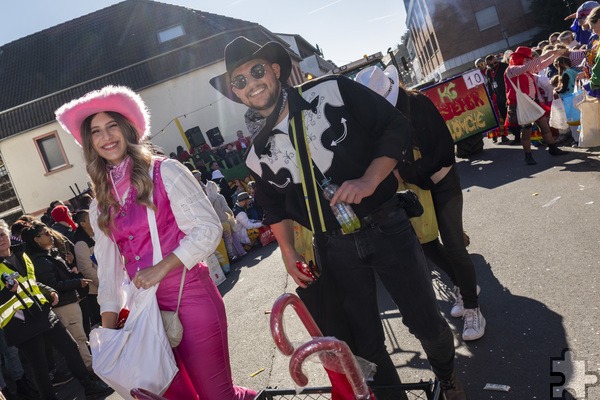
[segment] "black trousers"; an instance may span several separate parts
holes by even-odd
[[[42,400],[56,399],[54,392],[49,376],[49,363],[46,355],[47,345],[50,344],[63,355],[70,370],[74,377],[82,381],[87,377],[88,373],[85,365],[82,360],[78,350],[77,343],[60,322],[55,324],[52,328],[17,346],[22,355],[27,359],[32,368],[34,377]]]
[[[464,303],[465,308],[478,308],[478,300],[476,289],[477,285],[475,267],[469,255],[464,242],[462,213],[463,209],[463,198],[459,175],[456,166],[453,166],[443,179],[431,188],[431,192],[443,246],[438,240],[423,245],[424,254],[449,276],[452,282],[459,287]]]
[[[101,322],[100,307],[97,300],[97,294],[87,294],[87,304],[89,312],[89,317],[91,326],[102,323]],[[89,332],[88,335],[89,337]]]
[[[340,305],[339,314],[344,316],[349,328],[349,339],[342,330],[339,338],[354,344],[350,347],[356,355],[378,364],[374,380],[375,385],[388,385],[400,382],[396,370],[385,345],[385,336],[377,302],[375,273],[379,276],[382,283],[398,307],[404,324],[421,343],[435,375],[441,379],[449,379],[454,369],[454,349],[453,336],[447,323],[440,313],[432,286],[430,275],[423,252],[405,211],[399,208],[382,221],[371,227],[354,234],[316,234],[315,239],[320,266],[327,270],[328,277],[335,285]],[[325,336],[337,334],[335,327],[321,327]]]

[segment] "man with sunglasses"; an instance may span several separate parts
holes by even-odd
[[[490,84],[493,96],[499,112],[499,116],[503,119],[506,118],[506,92],[504,80],[504,73],[508,65],[498,60],[495,55],[491,54],[484,59],[487,66],[485,74]],[[515,135],[515,139],[510,142],[511,145],[516,145],[520,143],[520,132],[516,130],[510,132]],[[509,143],[508,139],[504,136],[502,136],[501,143]]]
[[[400,382],[396,369],[385,347],[385,338],[377,303],[375,273],[379,276],[403,315],[403,322],[420,341],[436,376],[441,380],[447,400],[467,399],[454,371],[454,351],[453,336],[437,305],[425,257],[407,216],[395,195],[398,185],[392,170],[407,159],[408,151],[413,151],[409,121],[385,99],[362,85],[342,76],[330,76],[310,81],[298,87],[286,85],[292,69],[291,59],[285,48],[275,41],[262,46],[240,36],[225,47],[226,72],[210,80],[212,86],[231,100],[249,107],[244,119],[253,139],[245,160],[256,182],[255,200],[266,212],[264,223],[270,225],[278,241],[287,271],[301,289],[306,291],[327,284],[335,285],[336,298],[331,291],[323,291],[324,298],[319,307],[338,303],[340,307],[327,313],[316,307],[310,310],[325,335],[334,336],[347,342],[355,354],[377,364],[375,385],[392,385]],[[316,282],[297,268],[296,263],[305,260],[294,248],[294,220],[314,232],[317,264],[322,273]],[[361,229],[345,235],[331,209],[338,202],[349,203],[360,220]],[[328,181],[340,187],[330,200],[325,199],[322,189]],[[390,398],[403,399],[405,394],[393,393]],[[391,88],[399,82],[390,81]]]

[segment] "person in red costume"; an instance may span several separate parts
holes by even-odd
[[[519,90],[537,102],[547,112],[535,122],[540,129],[545,142],[549,148],[548,152],[554,156],[569,154],[558,148],[555,142],[548,123],[550,108],[539,102],[539,93],[536,81],[535,74],[552,64],[555,59],[568,51],[564,49],[554,50],[539,57],[533,58],[531,48],[520,46],[510,56],[509,65],[505,73],[505,83],[507,94],[507,115],[505,120],[505,124],[508,128],[515,127],[520,127],[521,131],[521,143],[525,152],[525,161],[527,165],[534,165],[538,163],[533,159],[531,151],[531,137],[532,129],[531,124],[521,126],[517,119],[517,99],[515,90]]]

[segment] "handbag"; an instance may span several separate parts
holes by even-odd
[[[551,109],[549,122],[549,126],[563,131],[569,129],[569,126],[567,122],[567,117],[565,109],[565,105],[562,98],[558,97],[552,101]]]
[[[566,116],[567,120],[567,125],[572,126],[579,126],[581,117],[579,109],[575,107],[576,101],[580,101],[580,94],[584,92],[582,90],[578,90],[578,91],[568,95],[562,97],[563,102]]]
[[[584,99],[576,105],[581,112],[581,129],[578,146],[581,147],[591,147],[600,146],[600,99],[596,98],[585,93]]]
[[[423,189],[416,185],[405,182],[399,183],[399,190],[411,190],[417,195],[423,211],[421,215],[409,218],[421,245],[435,240],[438,236],[438,224],[432,197],[430,190]]]
[[[133,400],[129,392],[131,388],[142,387],[156,393],[162,394],[166,391],[178,371],[174,356],[161,321],[156,295],[157,285],[145,290],[135,288],[130,282],[122,286],[123,290],[128,290],[127,303],[130,313],[122,329],[95,328],[90,333],[89,341],[92,355],[92,366],[95,373],[121,396],[126,399]]]
[[[508,79],[512,86],[515,91],[516,98],[517,102],[517,108],[516,112],[519,125],[527,125],[532,123],[536,121],[540,118],[545,114],[545,110],[531,98],[514,85],[512,79]]]
[[[410,219],[411,218],[419,217],[423,214],[424,210],[419,197],[415,190],[411,187],[397,192],[396,195],[399,201],[400,207],[404,209]]]
[[[184,265],[179,291],[176,311],[171,311],[161,310],[160,312],[166,334],[170,344],[173,348],[177,347],[181,342],[183,335],[183,327],[178,315],[187,268]],[[163,259],[154,210],[147,208],[147,215],[153,250],[153,264],[155,265]]]

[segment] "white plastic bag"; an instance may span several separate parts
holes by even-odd
[[[148,290],[133,289],[128,302],[130,312],[123,328],[118,330],[114,329],[100,328],[93,329],[90,333],[90,346],[92,354],[92,365],[95,373],[121,396],[126,399],[133,400],[129,392],[133,388],[141,387],[155,393],[161,394],[165,392],[178,371],[173,353],[166,335],[156,299],[157,284]]]
[[[559,96],[558,98],[554,99],[552,103],[550,115],[549,124],[552,127],[563,131],[569,129],[569,126],[567,122],[567,118],[565,109],[563,101]]]
[[[213,281],[217,286],[221,284],[225,279],[225,274],[221,267],[220,263],[218,259],[214,253],[202,262],[208,267],[210,275]]]
[[[536,121],[540,118],[545,114],[545,110],[540,106],[536,102],[514,85],[512,79],[508,79],[512,86],[515,91],[517,103],[517,118],[519,125],[528,125]]]
[[[584,99],[576,105],[581,112],[581,131],[579,137],[579,147],[593,147],[600,146],[600,99],[590,96],[586,94]]]

